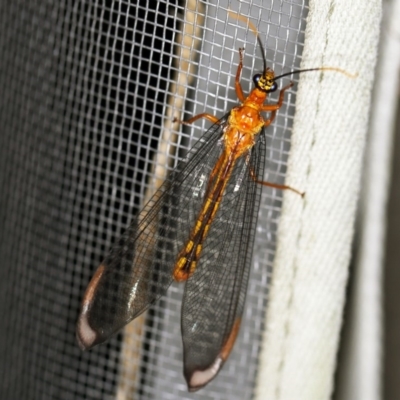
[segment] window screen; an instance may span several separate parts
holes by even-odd
[[[237,104],[234,83],[240,48],[245,48],[242,84],[246,94],[252,87],[252,75],[264,68],[255,36],[244,24],[228,17],[228,8],[250,18],[257,27],[266,50],[268,64],[279,74],[292,70],[300,64],[307,7],[301,0],[286,1],[264,0],[203,2],[197,1],[65,1],[40,0],[2,2],[0,8],[0,78],[1,88],[0,127],[0,254],[2,262],[0,268],[0,398],[7,399],[247,399],[252,397],[275,247],[282,192],[265,187],[262,195],[246,304],[240,333],[230,357],[216,379],[198,393],[188,394],[182,371],[182,347],[180,324],[182,285],[173,284],[164,298],[154,304],[143,317],[105,343],[87,352],[79,350],[75,337],[75,326],[83,293],[90,278],[110,247],[123,232],[162,180],[210,124],[206,120],[185,128],[172,123],[173,117],[184,118],[203,112],[221,117]],[[266,130],[267,156],[265,179],[282,184],[285,175],[294,109],[296,86],[289,91],[274,123]]]

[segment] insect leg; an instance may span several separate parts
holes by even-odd
[[[298,190],[292,187],[287,185],[277,184],[272,182],[259,180],[257,179],[253,169],[251,166],[249,170],[251,178],[253,179],[255,183],[260,184],[264,186],[270,187],[283,190],[290,190],[298,194],[302,197],[304,197],[305,193]]]
[[[189,120],[180,120],[176,118],[173,119],[174,124],[176,122],[177,122],[181,124],[189,125],[198,120],[199,119],[204,118],[208,120],[213,123],[218,123],[219,119],[219,118],[211,114],[206,113],[202,113],[187,119]]]
[[[243,54],[244,50],[243,48],[239,48],[239,62],[236,75],[235,82],[235,88],[238,99],[243,103],[245,100],[245,96],[242,89],[240,81],[241,73],[243,66]]]
[[[281,89],[279,96],[278,102],[275,104],[268,104],[264,105],[261,109],[261,111],[271,112],[270,118],[269,118],[264,122],[264,126],[266,127],[270,125],[275,118],[277,110],[281,108],[283,104],[285,91],[293,86],[293,82],[290,83],[290,84],[285,87]]]
[[[241,73],[243,66],[243,55],[244,49],[240,47],[239,52],[239,63],[236,75],[235,82],[235,87],[237,96],[240,102],[244,102],[245,98],[246,98],[244,94],[240,83],[240,79]],[[218,123],[219,119],[215,116],[211,114],[206,113],[202,113],[185,120],[181,120],[174,118],[173,122],[178,122],[178,123],[187,125],[191,124],[199,119],[204,118],[208,120],[213,123]],[[284,91],[285,89],[281,89]]]

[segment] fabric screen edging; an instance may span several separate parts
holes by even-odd
[[[312,1],[310,5],[303,56],[302,69],[317,66],[336,66],[358,75],[354,80],[336,72],[302,74],[299,86],[287,178],[288,184],[306,192],[304,199],[289,192],[285,192],[273,274],[257,383],[255,399],[328,399],[333,391],[333,381],[351,249],[363,154],[365,144],[376,58],[381,10],[381,2]]]

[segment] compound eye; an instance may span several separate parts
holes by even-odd
[[[253,77],[253,81],[256,87],[260,86],[259,85],[259,83],[258,85],[260,78],[263,76],[260,74],[255,74]]]
[[[270,89],[268,91],[269,93],[274,92],[276,91],[278,87],[276,82],[274,82]]]

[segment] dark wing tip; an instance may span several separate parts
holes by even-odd
[[[90,326],[88,321],[87,316],[86,310],[83,310],[80,315],[78,321],[76,331],[76,338],[79,346],[83,351],[89,349],[95,345],[99,342],[99,336],[97,332]]]
[[[101,335],[92,328],[89,323],[88,319],[88,315],[97,287],[105,269],[105,265],[101,264],[92,278],[86,290],[82,303],[81,311],[78,319],[76,331],[76,336],[79,347],[83,350],[86,350],[101,342]]]
[[[184,374],[188,387],[188,392],[194,392],[198,390],[207,385],[210,381],[214,379],[222,367],[223,365],[223,360],[219,355],[212,364],[207,368],[202,370],[186,368],[185,366]]]

